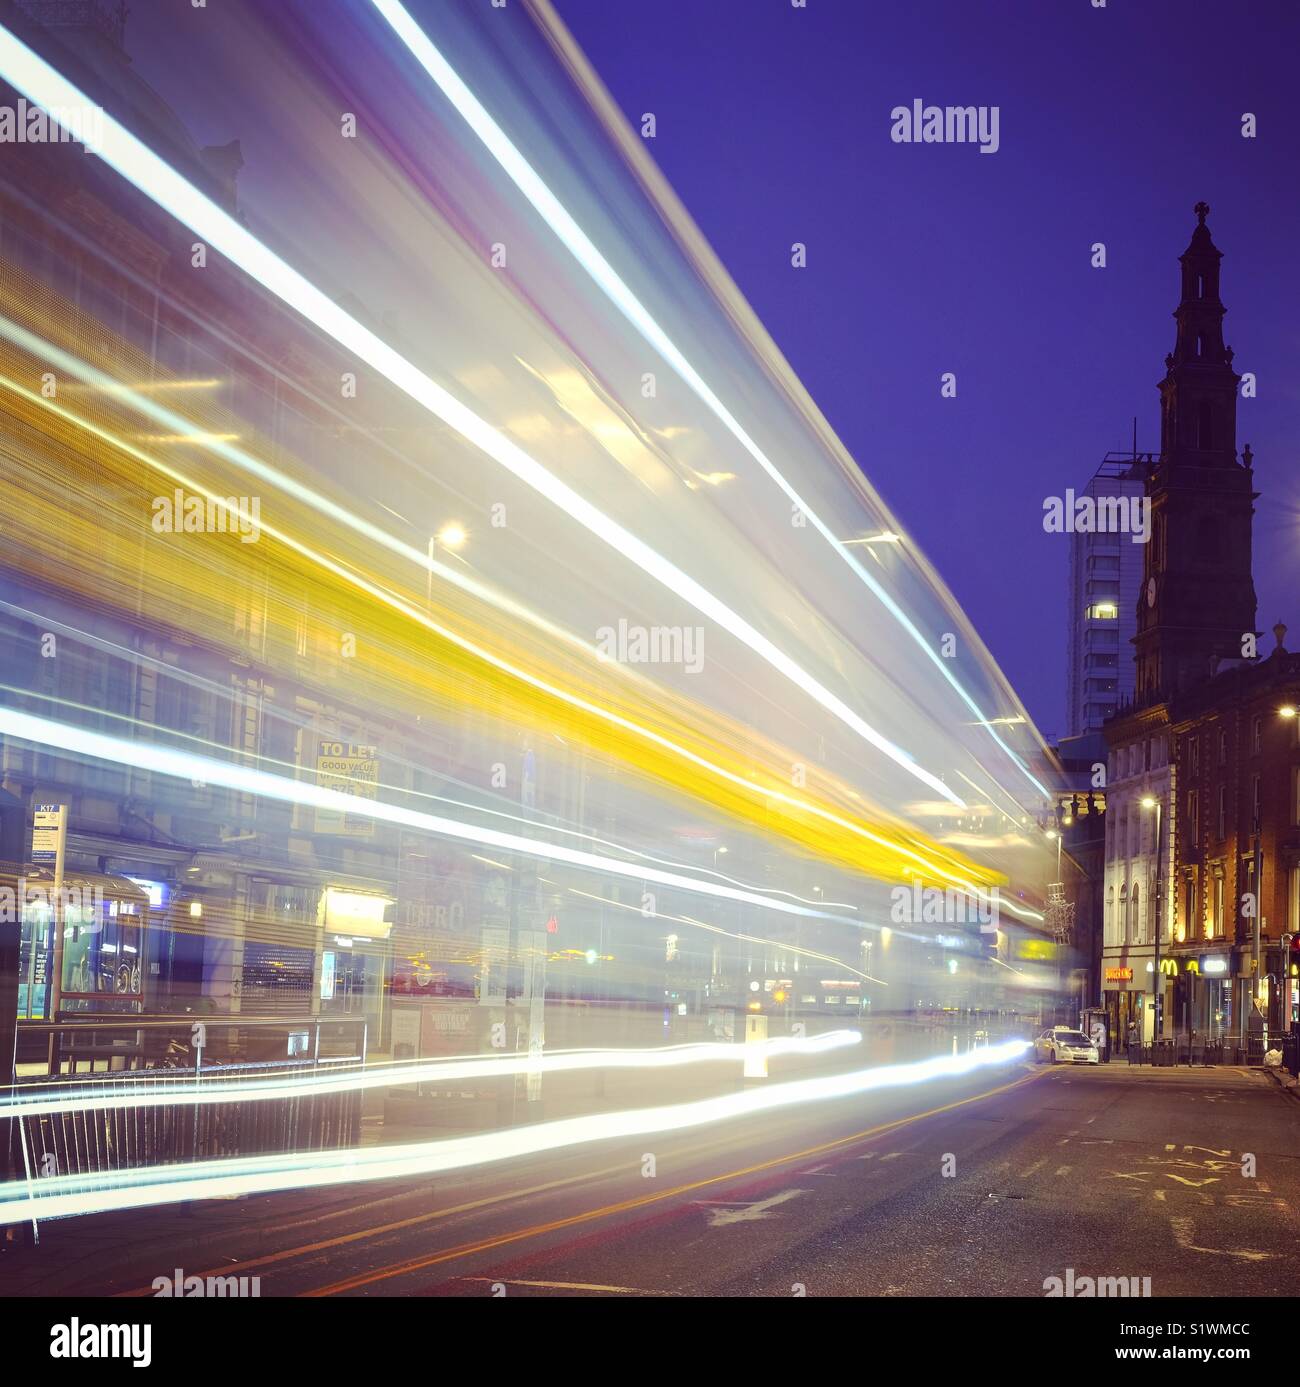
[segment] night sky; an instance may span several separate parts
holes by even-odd
[[[556,0],[557,7],[630,120],[656,112],[652,154],[846,445],[942,572],[1045,733],[1064,733],[1067,537],[1041,531],[1043,498],[1083,486],[1108,450],[1129,448],[1136,414],[1140,449],[1158,447],[1158,383],[1173,344],[1179,265],[1203,197],[1223,260],[1226,341],[1236,349],[1235,369],[1259,375],[1259,398],[1239,403],[1239,442],[1253,444],[1259,500],[1254,563],[1261,629],[1288,619],[1300,647],[1300,604],[1289,600],[1300,577],[1300,176],[1300,121],[1294,107],[1300,7],[1294,0],[1145,0],[1093,9],[1090,1],[812,0],[800,11],[785,0]],[[928,104],[1000,106],[1000,151],[984,156],[974,145],[892,144],[889,111],[918,97]],[[789,245],[808,243],[808,269],[790,269]],[[957,372],[958,398],[940,399],[940,376]],[[1089,266],[1094,241],[1106,243],[1107,269]],[[1242,138],[1242,113],[1258,116],[1258,137]]]

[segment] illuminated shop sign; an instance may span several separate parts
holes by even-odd
[[[329,933],[378,939],[387,939],[391,928],[390,911],[393,901],[389,897],[355,892],[329,886],[324,892],[321,905],[321,922]]]

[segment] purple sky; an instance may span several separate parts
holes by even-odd
[[[812,0],[799,11],[786,0],[556,0],[559,11],[630,119],[657,114],[652,154],[841,437],[938,566],[1044,731],[1064,733],[1066,538],[1041,531],[1043,497],[1083,486],[1107,450],[1129,448],[1134,414],[1142,449],[1158,445],[1158,381],[1173,340],[1179,266],[1203,197],[1224,262],[1222,293],[1236,369],[1258,373],[1259,399],[1241,402],[1239,441],[1253,444],[1259,501],[1254,562],[1261,628],[1289,619],[1300,645],[1300,605],[1287,601],[1300,577],[1300,313],[1300,122],[1294,112],[1300,8],[1293,0],[1149,0],[1094,9],[1090,0],[910,0]],[[913,102],[999,106],[1001,150],[986,156],[972,146],[893,144],[890,109]],[[790,269],[789,245],[808,243],[808,269]],[[940,399],[941,372],[957,372],[958,398]],[[1108,268],[1090,268],[1092,242],[1106,243]],[[1258,138],[1242,138],[1242,113],[1258,116]]]

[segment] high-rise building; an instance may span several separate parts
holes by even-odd
[[[1136,605],[1143,578],[1143,544],[1133,542],[1134,536],[1107,526],[1076,530],[1071,537],[1069,584],[1067,711],[1068,736],[1079,737],[1100,730],[1106,719],[1114,715],[1121,702],[1131,700],[1136,686],[1131,644],[1136,632]],[[1135,450],[1131,455],[1109,453],[1080,495],[1102,511],[1106,501],[1117,498],[1126,509],[1130,499],[1144,496],[1146,472],[1150,459]]]

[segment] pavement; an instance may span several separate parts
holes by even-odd
[[[1288,1295],[1300,1269],[1300,1108],[1265,1071],[1232,1068],[1046,1067],[1018,1064],[969,1076],[784,1109],[706,1127],[601,1141],[429,1178],[152,1209],[46,1223],[40,1245],[0,1255],[0,1293],[152,1295],[152,1281],[181,1267],[187,1275],[256,1276],[261,1296],[1041,1296],[1053,1276],[1149,1277],[1152,1296]]]

